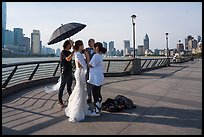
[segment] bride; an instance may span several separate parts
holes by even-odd
[[[84,57],[82,54],[83,48],[84,50],[83,42],[80,40],[79,40],[75,42],[74,51],[75,49],[75,61],[76,69],[75,74],[76,84],[70,96],[68,101],[68,105],[65,109],[65,115],[70,118],[69,119],[70,122],[75,122],[82,121],[88,113],[88,105],[86,101],[87,93],[86,89],[85,91],[86,80],[85,82],[85,77],[87,69],[87,65],[85,61]]]

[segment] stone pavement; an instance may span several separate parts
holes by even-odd
[[[120,94],[124,95],[132,100],[137,106],[137,108],[114,113],[103,111],[100,117],[86,117],[84,121],[76,123],[70,123],[64,114],[64,110],[60,109],[57,104],[57,92],[48,94],[43,90],[45,85],[28,89],[5,98],[2,101],[2,134],[7,135],[11,134],[15,135],[19,134],[48,135],[127,135],[135,135],[139,134],[146,135],[177,135],[201,135],[202,133],[202,60],[200,59],[199,61],[195,60],[180,64],[176,64],[166,67],[146,72],[141,75],[128,76],[122,77],[106,77],[104,86],[102,88],[103,102],[109,97],[113,99],[116,95]],[[68,94],[64,92],[64,100],[68,100]]]

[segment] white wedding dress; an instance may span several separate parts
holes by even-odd
[[[69,119],[70,122],[78,122],[83,120],[87,114],[88,112],[88,105],[86,101],[87,96],[87,92],[85,88],[86,88],[86,82],[85,77],[87,69],[87,65],[84,59],[84,56],[79,52],[75,52],[75,61],[76,69],[75,74],[76,84],[73,90],[71,95],[70,96],[68,101],[68,105],[65,109],[65,115],[70,118]]]
[[[59,77],[58,81],[59,82],[51,86],[45,86],[44,90],[45,90],[46,93],[59,92],[59,90],[61,82],[61,77]]]

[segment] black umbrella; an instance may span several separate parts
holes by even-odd
[[[72,36],[82,30],[82,29],[86,27],[86,25],[78,23],[68,23],[66,24],[61,26],[55,30],[50,38],[49,43],[48,41],[48,45],[50,45],[61,41]]]

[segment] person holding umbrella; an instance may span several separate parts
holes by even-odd
[[[63,46],[64,50],[62,51],[60,57],[61,65],[61,74],[62,72],[61,78],[61,82],[58,95],[58,105],[62,108],[66,107],[65,106],[62,99],[63,93],[64,88],[67,83],[67,90],[69,95],[71,95],[72,91],[71,92],[72,78],[72,58],[74,51],[72,53],[69,51],[74,43],[69,40],[68,40],[64,42]],[[86,25],[84,24],[74,22],[70,22],[72,23],[63,24],[54,31],[51,36],[48,42],[48,45],[51,45],[61,41],[74,35],[86,27]]]
[[[58,97],[58,105],[62,108],[66,107],[65,106],[62,99],[64,89],[66,84],[67,84],[67,91],[69,96],[70,96],[72,92],[71,88],[72,84],[72,78],[73,80],[72,75],[73,71],[72,70],[72,57],[74,52],[71,52],[69,51],[73,45],[73,41],[69,40],[66,40],[63,45],[63,49],[64,48],[61,52],[60,57],[60,62],[61,78],[61,83],[59,88]]]

